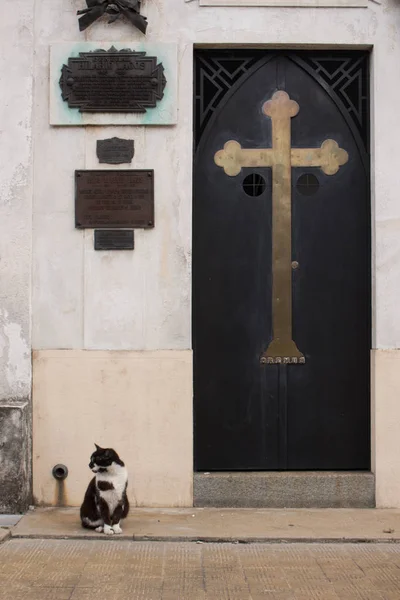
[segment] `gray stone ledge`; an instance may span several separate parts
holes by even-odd
[[[21,514],[0,514],[0,529],[8,529],[15,526],[21,519],[23,515]]]
[[[267,508],[373,508],[375,504],[375,476],[369,472],[215,472],[211,473],[194,473],[194,507]]]
[[[5,541],[11,537],[11,531],[7,529],[0,528],[0,544]]]
[[[30,406],[27,400],[8,399],[0,402],[0,513],[21,513],[28,509],[30,501],[31,473],[31,441]]]

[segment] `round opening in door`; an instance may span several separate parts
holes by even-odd
[[[243,190],[248,196],[255,197],[259,196],[265,191],[266,185],[265,179],[260,175],[256,173],[253,173],[245,177],[243,181]]]
[[[318,190],[320,185],[318,179],[314,174],[310,173],[305,173],[300,176],[297,181],[296,185],[296,189],[303,195],[307,196],[311,196],[315,194]]]

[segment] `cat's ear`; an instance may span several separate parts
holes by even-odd
[[[101,450],[101,447],[99,446],[95,443],[94,445],[95,445],[97,451]]]

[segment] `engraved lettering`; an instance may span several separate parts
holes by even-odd
[[[63,64],[60,81],[63,100],[68,101],[69,108],[79,108],[80,112],[146,112],[146,108],[155,108],[158,101],[162,100],[166,83],[163,65],[157,63],[157,57],[147,57],[145,52],[135,52],[128,49],[118,51],[112,47],[108,52],[97,50],[93,52],[83,52],[77,57],[69,57],[67,66]]]
[[[122,171],[98,171],[76,171],[76,193],[75,197],[76,227],[82,228],[121,227],[135,228],[133,227],[147,228],[154,227],[154,197],[153,172],[148,170]]]

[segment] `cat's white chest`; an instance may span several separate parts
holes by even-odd
[[[104,490],[99,489],[100,496],[107,504],[109,506],[110,514],[112,514],[122,498],[124,493],[127,481],[127,471],[125,467],[120,467],[112,473],[101,473],[96,476],[97,484],[104,482],[112,484],[113,488],[114,489]]]
[[[115,490],[108,490],[106,491],[100,491],[100,497],[104,499],[109,507],[110,515],[112,515],[118,505],[119,502],[121,498],[120,496],[119,498]]]

